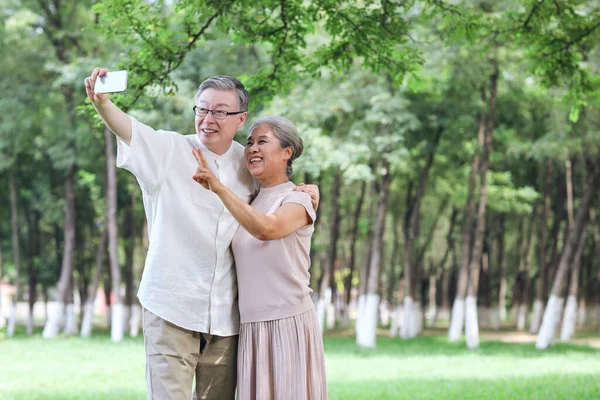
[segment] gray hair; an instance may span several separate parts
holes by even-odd
[[[274,136],[279,140],[281,148],[293,147],[293,152],[292,156],[288,161],[286,172],[289,179],[293,173],[292,164],[293,160],[297,159],[303,152],[303,142],[298,133],[296,126],[289,120],[280,116],[266,116],[260,118],[253,123],[249,130],[248,136],[251,136],[254,129],[261,125],[266,125],[270,126]]]
[[[208,89],[212,89],[220,91],[228,91],[232,90],[235,91],[238,101],[238,111],[248,111],[249,95],[244,86],[238,79],[230,76],[215,76],[210,78],[209,78],[202,82],[197,91],[194,98],[196,105],[202,92]]]

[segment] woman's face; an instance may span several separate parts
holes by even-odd
[[[274,135],[270,126],[266,124],[262,124],[255,128],[252,133],[248,138],[245,150],[245,155],[246,165],[250,173],[257,179],[262,180],[283,175],[286,175],[287,162],[291,157],[293,152],[292,147],[282,148],[279,139]]]

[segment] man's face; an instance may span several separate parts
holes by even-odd
[[[202,143],[212,152],[219,155],[224,154],[230,147],[237,130],[242,127],[247,116],[246,112],[235,115],[229,115],[224,119],[216,119],[211,111],[205,117],[195,116],[195,125],[196,131]],[[200,108],[205,108],[211,110],[221,110],[229,112],[234,112],[238,111],[238,103],[236,94],[234,90],[221,91],[213,89],[207,89],[201,93],[196,106]]]

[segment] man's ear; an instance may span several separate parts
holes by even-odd
[[[247,112],[244,112],[244,113],[237,115],[240,117],[238,122],[237,129],[240,129],[244,124],[246,120],[247,116]]]

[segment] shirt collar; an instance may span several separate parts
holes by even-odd
[[[197,134],[196,134],[194,139],[196,143],[201,149],[206,156],[215,161],[225,159],[223,160],[227,160],[234,155],[234,140],[227,151],[221,155],[215,153],[210,150],[202,143]]]

